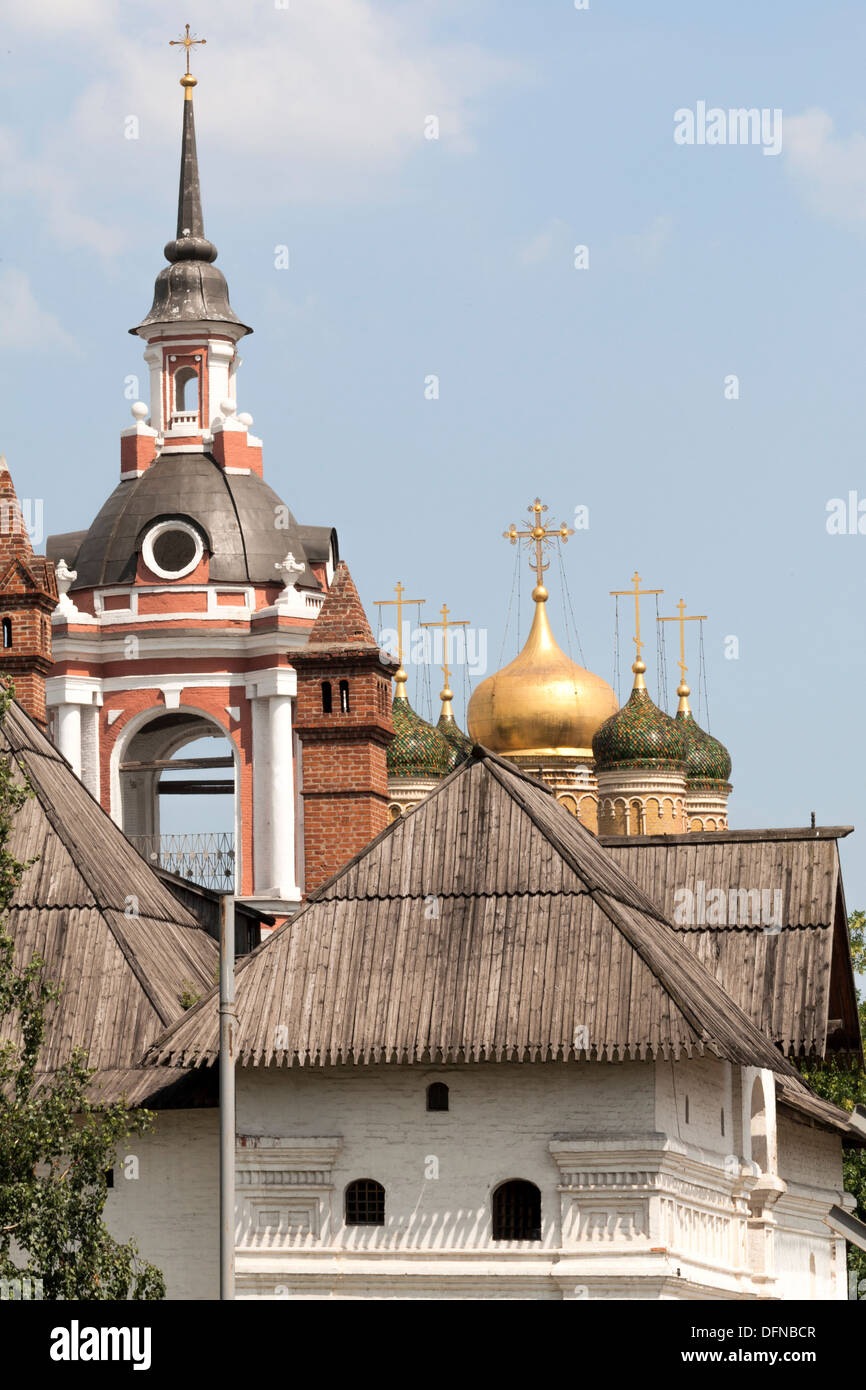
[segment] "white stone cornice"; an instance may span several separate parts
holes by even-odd
[[[65,704],[94,705],[101,706],[103,702],[103,682],[97,678],[74,675],[62,675],[47,678],[45,683],[46,703],[50,706]]]
[[[295,696],[297,692],[297,674],[293,667],[276,667],[247,673],[244,678],[247,697],[251,699],[271,698],[281,696]]]
[[[138,660],[166,658],[223,661],[230,657],[275,660],[306,645],[310,629],[283,629],[257,633],[247,629],[183,628],[170,631],[143,629],[140,623],[127,621],[125,627],[120,625],[109,631],[55,634],[53,648],[54,662],[71,661],[101,664],[129,660],[126,644],[132,634],[138,640]]]

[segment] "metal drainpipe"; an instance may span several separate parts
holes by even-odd
[[[219,1093],[220,1168],[220,1300],[233,1300],[235,1295],[234,1282],[235,1206],[235,1054],[236,1016],[234,967],[235,957],[235,903],[233,895],[227,894],[221,898],[220,919],[220,971],[219,982],[220,1058]]]

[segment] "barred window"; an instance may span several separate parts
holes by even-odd
[[[348,1184],[345,1194],[345,1220],[347,1225],[385,1225],[385,1189],[379,1182],[369,1179],[358,1179]]]
[[[494,1191],[492,1201],[493,1240],[541,1240],[541,1193],[537,1186],[526,1180],[512,1180],[502,1184]]]
[[[449,1111],[449,1088],[444,1082],[434,1082],[427,1087],[427,1111]]]

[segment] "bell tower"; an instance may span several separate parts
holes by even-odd
[[[133,422],[121,435],[121,479],[88,529],[48,538],[48,551],[64,577],[61,598],[53,618],[54,658],[46,686],[54,738],[71,765],[146,857],[210,887],[228,888],[264,911],[283,917],[295,910],[305,889],[296,655],[305,651],[339,563],[337,535],[331,526],[300,525],[287,505],[263,479],[261,441],[250,434],[251,416],[237,411],[237,342],[251,331],[233,311],[215,245],[205,236],[197,158],[188,35],[186,72],[181,79],[183,98],[177,234],[165,247],[166,264],[157,274],[151,310],[131,332],[143,340],[150,373],[150,402],[132,405]],[[231,829],[216,838],[190,823],[186,834],[165,834],[160,812],[168,796],[231,795]],[[346,794],[364,796],[369,782],[371,809],[384,795],[373,756]],[[383,759],[389,714],[378,710],[379,688],[373,681],[375,741]],[[204,738],[221,740],[220,756],[188,756],[189,746]],[[366,653],[346,653],[346,680],[368,665]],[[375,833],[380,815],[372,809],[357,837]]]

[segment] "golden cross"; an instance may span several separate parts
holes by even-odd
[[[183,45],[186,51],[186,75],[190,74],[190,51],[192,47],[197,44],[205,44],[207,40],[194,38],[190,34],[190,26],[186,23],[185,30],[185,36],[178,40],[169,41],[170,46]]]
[[[381,606],[396,605],[397,611],[398,655],[400,669],[402,670],[403,664],[402,610],[404,605],[413,604],[421,604],[427,600],[406,600],[403,596],[405,592],[404,586],[399,581],[395,587],[396,599],[392,600],[375,601],[381,611]],[[397,675],[398,681],[401,676]]]
[[[549,560],[546,564],[542,558],[544,551],[554,538],[567,542],[568,536],[574,534],[573,529],[565,526],[546,528],[541,521],[541,514],[549,509],[537,497],[529,509],[531,525],[529,530],[519,531],[513,523],[502,535],[516,545],[518,540],[525,539],[535,544],[536,550],[535,560],[530,559],[530,566],[536,569],[537,583],[541,589],[543,572],[549,567]]]
[[[636,634],[634,639],[636,644],[636,661],[641,661],[641,649],[644,644],[640,638],[640,624],[639,601],[640,596],[660,594],[665,592],[661,589],[655,590],[640,590],[641,577],[636,571],[633,577],[633,589],[625,591],[609,591],[611,596],[634,596],[635,602],[636,628]]]
[[[686,684],[686,675],[687,667],[685,661],[685,622],[690,621],[700,621],[705,620],[707,615],[685,615],[686,604],[681,598],[677,605],[679,611],[678,616],[660,617],[658,621],[674,621],[680,624],[680,660],[678,664],[680,668],[682,684]]]
[[[449,628],[469,625],[469,620],[463,620],[457,621],[450,618],[447,606],[443,603],[441,611],[442,615],[441,621],[421,623],[421,627],[441,627],[443,631],[443,663],[441,667],[444,677],[445,688],[449,688],[449,681],[450,669],[448,663],[448,643],[447,634]]]

